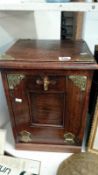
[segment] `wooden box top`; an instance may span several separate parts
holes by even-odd
[[[95,60],[86,43],[82,40],[73,41],[69,40],[32,40],[28,39],[22,40],[20,39],[9,49],[8,50],[5,54],[1,54],[0,57],[0,69],[4,68],[11,69],[97,69],[97,65]]]

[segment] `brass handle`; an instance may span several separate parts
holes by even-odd
[[[53,80],[49,80],[48,76],[46,76],[42,79],[44,80],[37,79],[36,82],[36,84],[41,85],[42,83],[44,87],[44,91],[47,91],[49,86],[49,84],[55,84],[57,82]]]
[[[51,82],[51,80],[50,82],[47,76],[45,76],[43,80],[44,84],[44,90],[47,91],[48,89],[48,87]]]

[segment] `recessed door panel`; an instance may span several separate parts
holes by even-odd
[[[65,97],[64,93],[45,93],[41,92],[43,93],[39,93],[33,92],[35,93],[29,92],[29,99],[30,103],[29,108],[30,108],[31,120],[32,126],[36,125],[43,126],[64,127],[64,105]]]

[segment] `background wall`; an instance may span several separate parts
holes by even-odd
[[[6,101],[4,92],[1,78],[1,74],[0,77],[0,128],[2,125],[2,127],[8,122],[9,118],[9,114]]]
[[[95,13],[91,12],[87,12],[86,14],[85,12],[84,18],[85,18],[84,22],[83,37],[84,39],[87,43],[90,48],[90,49],[92,52],[93,54],[94,52],[94,47],[96,43],[98,46],[98,12],[93,12]]]
[[[12,12],[0,12],[0,49],[5,49],[9,43],[13,42],[13,40],[16,40],[20,38],[24,38],[39,39],[60,39],[60,12],[23,12],[16,11]]]

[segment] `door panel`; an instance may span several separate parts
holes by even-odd
[[[64,93],[51,93],[47,92],[49,93],[41,92],[43,93],[39,92],[40,93],[32,92],[34,93],[30,92],[28,94],[30,105],[29,104],[30,108],[31,120],[32,126],[36,125],[43,126],[60,127],[64,127],[64,103],[65,97]]]
[[[65,120],[66,126],[65,130],[68,132],[74,133],[80,141],[82,141],[78,136],[79,133],[81,129],[82,123],[83,111],[86,94],[86,91],[87,77],[83,76],[68,76],[66,79],[66,113],[65,111],[67,117],[65,117]],[[82,134],[83,136],[83,133]]]

